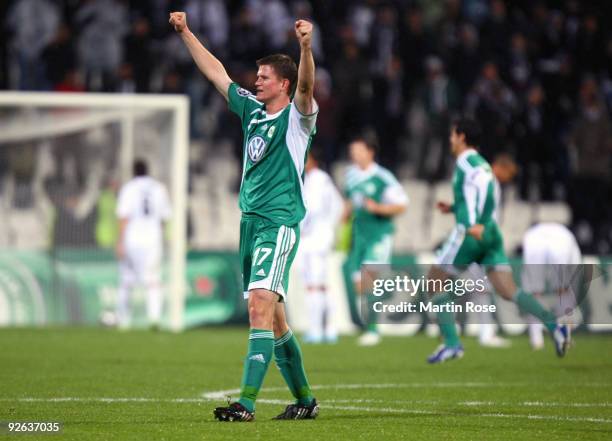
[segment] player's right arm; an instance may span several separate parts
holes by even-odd
[[[453,212],[453,204],[443,201],[438,201],[436,205],[439,211],[444,214],[448,214],[452,212]]]
[[[200,70],[208,80],[212,82],[216,89],[228,100],[228,89],[232,81],[226,71],[222,63],[204,47],[194,34],[189,29],[187,25],[186,12],[171,12],[169,22],[180,36],[187,47],[192,57]]]

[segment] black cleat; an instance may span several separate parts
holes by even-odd
[[[239,402],[235,402],[226,407],[219,407],[215,408],[214,412],[214,416],[217,420],[225,422],[248,422],[254,420],[254,413],[249,411],[243,406]]]
[[[310,406],[303,406],[295,404],[288,405],[283,413],[280,414],[273,419],[277,420],[287,420],[310,419],[314,419],[318,416],[319,412],[319,406],[315,398],[313,400]]]

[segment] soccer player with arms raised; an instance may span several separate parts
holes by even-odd
[[[295,32],[301,48],[299,68],[289,56],[277,54],[268,56],[257,61],[258,68],[255,95],[240,87],[230,79],[224,67],[198,40],[187,27],[186,13],[173,11],[170,15],[170,22],[184,41],[199,69],[228,101],[230,110],[240,116],[244,137],[244,155],[242,180],[239,201],[242,214],[240,229],[240,256],[245,296],[248,300],[250,328],[248,352],[245,360],[239,400],[226,407],[215,408],[214,417],[221,421],[250,421],[254,419],[255,401],[273,355],[284,379],[296,400],[276,419],[312,419],[317,416],[319,409],[307,379],[298,342],[287,324],[284,302],[287,292],[289,273],[299,242],[299,223],[305,215],[302,178],[306,153],[314,134],[318,107],[313,97],[315,67],[311,48],[312,24],[301,19],[295,22]]]
[[[431,269],[427,279],[445,281],[463,271],[469,264],[478,263],[485,267],[489,280],[496,292],[506,300],[515,302],[521,310],[538,318],[550,332],[555,344],[557,355],[564,356],[569,344],[569,334],[568,327],[564,325],[557,325],[556,315],[542,306],[533,295],[527,293],[517,287],[513,279],[511,269],[503,247],[503,239],[496,221],[495,179],[490,165],[478,152],[480,128],[476,121],[466,118],[457,120],[451,127],[450,140],[452,154],[457,159],[453,180],[454,204],[439,202],[438,207],[443,213],[454,213],[457,225],[438,253],[436,264]],[[463,356],[464,351],[457,334],[453,313],[442,308],[438,315],[438,322],[444,341],[428,359],[428,363],[438,363]],[[450,304],[456,298],[452,293],[433,293],[433,303],[440,305]]]

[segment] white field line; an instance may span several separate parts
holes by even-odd
[[[358,404],[398,404],[460,406],[472,407],[487,406],[545,407],[574,408],[612,408],[612,403],[607,402],[597,403],[551,402],[515,402],[475,401],[449,402],[430,400],[392,400],[370,399],[325,399],[324,404],[341,404],[345,403]],[[106,397],[58,397],[40,398],[32,397],[10,398],[0,397],[1,402],[48,402],[52,403],[67,402],[89,402],[112,403],[201,403],[219,400],[226,397],[206,396],[200,398],[170,398]],[[259,398],[256,402],[268,404],[286,404],[287,400]],[[272,388],[262,389],[262,392],[268,392]]]
[[[437,416],[451,416],[512,419],[545,420],[563,422],[582,422],[612,424],[612,419],[589,417],[570,417],[550,415],[524,414],[484,413],[458,413],[442,411],[411,409],[402,409],[387,407],[370,407],[328,404],[328,400],[324,404],[324,409],[331,409],[343,411],[349,411],[375,413],[383,413]],[[58,398],[18,398],[14,399],[0,398],[0,401],[39,402],[86,402],[119,403],[135,402],[140,403],[200,403],[214,401],[210,398],[186,399],[185,398],[169,399],[147,398],[115,398],[103,397],[97,398],[62,397]],[[287,400],[269,399],[259,399],[257,403],[266,404],[283,405],[287,404]],[[386,403],[394,403],[391,401],[386,401]]]
[[[487,401],[463,401],[452,403],[437,401],[400,400],[352,399],[337,399],[323,401],[324,408],[345,411],[376,413],[391,413],[396,414],[461,416],[491,418],[542,420],[599,423],[612,424],[612,419],[596,417],[582,417],[547,415],[490,413],[458,413],[443,411],[416,409],[406,409],[390,407],[367,407],[354,405],[355,403],[404,404],[454,405],[472,407],[487,406],[550,407],[559,407],[607,408],[612,407],[612,403],[607,402],[597,403],[524,401],[516,403]],[[58,397],[40,398],[32,397],[10,398],[0,397],[0,401],[25,402],[89,402],[112,403],[199,403],[222,400],[228,396],[239,394],[239,389],[230,389],[203,393],[201,398],[152,398],[124,397],[120,398],[102,397]],[[495,387],[506,387],[515,386],[520,383],[437,383],[433,384],[421,383],[406,383],[404,384],[355,384],[313,385],[312,389],[316,390],[329,389],[335,390],[344,389],[368,389],[413,388]],[[285,405],[287,400],[259,398],[258,403],[264,404]],[[286,391],[285,387],[275,387],[271,388],[262,388],[261,392],[271,392]],[[341,403],[349,403],[353,405],[346,405]]]
[[[395,383],[373,384],[345,384],[323,385],[314,385],[310,388],[314,390],[331,389],[335,390],[346,389],[381,389],[404,388],[462,388],[469,387],[476,388],[480,387],[484,388],[489,387],[515,387],[523,385],[527,385],[527,383],[489,383],[467,382],[446,383],[442,382],[438,383]],[[204,393],[202,397],[213,399],[223,399],[229,396],[238,394],[241,389],[229,389]],[[268,388],[262,388],[260,392],[272,392],[285,391],[287,387],[272,387]]]

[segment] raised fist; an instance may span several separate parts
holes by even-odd
[[[187,29],[187,21],[185,12],[171,12],[170,14],[169,23],[174,27],[175,31],[179,33],[183,32],[183,30]]]
[[[313,27],[312,23],[305,20],[297,20],[295,23],[295,29],[296,35],[300,45],[310,45],[312,35]]]

